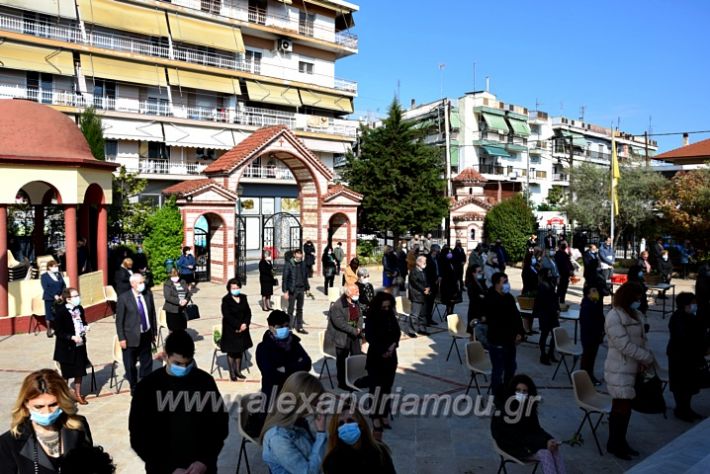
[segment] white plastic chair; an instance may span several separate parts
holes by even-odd
[[[466,344],[466,366],[471,372],[471,377],[465,393],[467,395],[473,383],[475,382],[478,394],[482,394],[480,388],[477,378],[479,374],[483,375],[485,380],[487,381],[487,377],[491,375],[492,371],[492,367],[489,357],[486,356],[485,351],[481,343],[477,341],[473,341]],[[490,384],[486,392],[490,393]]]
[[[158,313],[158,319],[157,324],[158,322],[158,346],[162,347],[164,345],[165,339],[168,336],[163,336],[163,330],[165,330],[169,335],[169,331],[167,323],[167,315],[165,310],[161,309]]]
[[[354,384],[359,379],[367,376],[366,363],[367,356],[363,354],[353,355],[346,358],[345,369],[345,377],[346,385],[356,391],[361,392],[364,390]]]
[[[111,372],[109,382],[110,380],[110,384],[109,388],[113,388],[115,386],[116,393],[120,393],[120,386],[124,380],[119,381],[117,371],[121,364],[123,360],[123,355],[119,340],[117,335],[115,335],[113,340],[112,357]]]
[[[324,371],[327,373],[331,388],[334,388],[334,384],[332,378],[331,372],[329,366],[329,360],[336,360],[334,353],[328,351],[329,348],[326,347],[325,336],[325,331],[321,331],[318,333],[319,339],[319,344],[321,353],[323,360],[319,374],[319,379],[322,379]]]
[[[108,316],[108,311],[111,310],[113,311],[113,317],[116,318],[115,310],[115,306],[117,303],[117,299],[118,297],[115,290],[113,286],[107,285],[109,286],[104,286],[103,290],[104,294],[104,299],[107,304],[105,310],[104,317]],[[113,303],[113,307],[112,308],[111,303]]]
[[[247,454],[246,445],[248,443],[253,443],[257,448],[261,446],[258,439],[251,436],[246,430],[247,425],[250,415],[248,408],[251,400],[264,397],[264,394],[258,393],[246,394],[239,399],[239,409],[237,415],[237,420],[238,432],[242,438],[239,451],[236,473],[238,474],[240,470],[242,457],[244,458],[245,463],[248,474],[251,472]]]
[[[466,330],[466,323],[456,314],[451,314],[447,316],[448,333],[452,336],[452,340],[446,359],[447,362],[453,349],[456,346],[456,353],[460,363],[463,364],[457,343],[457,339],[469,339],[470,337]]]
[[[596,432],[605,414],[610,415],[612,400],[609,395],[602,394],[596,391],[589,375],[585,370],[578,370],[573,372],[571,376],[575,400],[580,409],[584,411],[584,416],[575,434],[575,438],[580,433],[585,421],[587,421],[590,427],[596,444],[600,454],[603,454]],[[592,415],[599,415],[598,419],[594,423],[592,420]]]
[[[499,468],[497,472],[499,474],[502,472],[507,474],[506,464],[511,463],[520,465],[524,466],[528,466],[533,465],[534,467],[532,474],[535,474],[539,465],[539,461],[524,461],[517,458],[507,453],[500,448],[495,440],[493,440],[493,445],[495,452],[499,455],[500,459],[500,463]]]
[[[561,365],[564,364],[566,371],[571,381],[571,372],[573,371],[577,361],[581,357],[583,350],[571,340],[566,330],[560,326],[553,329],[553,336],[557,352],[560,353],[560,359],[552,378],[554,380]],[[571,368],[569,367],[566,361],[566,356],[571,356],[573,360]]]

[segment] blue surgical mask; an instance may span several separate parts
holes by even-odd
[[[72,297],[70,301],[73,306],[78,306],[81,304],[81,300],[80,296],[75,296],[77,297]]]
[[[630,308],[633,310],[638,310],[640,307],[641,303],[639,301],[635,301],[630,304]]]
[[[643,278],[644,273],[641,271],[639,273],[638,271],[638,276],[639,278]]]
[[[352,422],[350,423],[346,423],[338,427],[338,437],[345,443],[351,446],[355,444],[360,439],[361,433],[358,423]]]
[[[232,289],[234,290],[230,290],[231,295],[234,296],[239,296],[241,294],[241,290],[239,289]]]
[[[137,288],[137,290],[139,293],[143,293],[145,290],[145,283],[140,283]]]
[[[697,308],[698,310],[697,304],[691,304],[690,307],[690,314],[695,315],[697,314]]]
[[[533,257],[531,260],[531,264],[534,265],[538,264],[537,263],[537,258]]]
[[[186,366],[182,366],[171,363],[169,366],[169,373],[176,377],[184,377],[190,372],[194,365],[194,361]]]
[[[30,410],[30,419],[34,422],[41,426],[46,427],[52,425],[59,417],[63,413],[62,409],[58,407],[55,411],[46,414]]]
[[[280,327],[275,329],[275,338],[278,340],[283,340],[287,338],[289,336],[290,332],[290,328],[288,327]]]
[[[510,293],[511,288],[509,283],[504,283],[502,287],[503,294],[504,293]]]

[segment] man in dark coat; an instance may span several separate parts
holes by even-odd
[[[409,332],[406,334],[410,337],[416,337],[416,333],[423,335],[428,335],[425,326],[428,315],[426,314],[427,300],[430,290],[425,272],[427,265],[427,257],[422,255],[416,258],[416,264],[409,276],[408,285],[408,293],[411,304],[409,319]],[[415,329],[415,320],[417,329]]]
[[[520,343],[525,333],[522,323],[522,319],[514,298],[510,293],[510,285],[506,274],[499,272],[492,275],[492,287],[488,290],[483,304],[488,326],[488,334],[489,352],[492,366],[491,383],[491,389],[495,396],[498,389],[505,384],[509,383],[515,373],[517,367],[516,360],[516,345]]]
[[[463,288],[464,286],[464,267],[467,259],[466,252],[463,248],[460,240],[456,240],[455,245],[452,251],[453,255],[454,268],[456,272],[457,277],[460,283],[460,287]]]
[[[142,379],[137,386],[131,402],[129,418],[130,445],[144,462],[147,474],[171,474],[179,470],[209,474],[217,474],[217,460],[228,433],[228,414],[217,386],[211,375],[195,366],[194,356],[195,346],[190,335],[183,331],[175,331],[166,338],[165,347],[167,365]]]
[[[440,246],[437,244],[432,244],[430,252],[426,257],[425,273],[429,292],[425,297],[426,302],[424,310],[424,315],[428,326],[435,326],[438,324],[433,321],[433,314],[435,302],[439,292],[440,284],[442,279],[439,264]]]
[[[293,258],[287,261],[284,270],[282,278],[282,290],[284,297],[288,302],[288,314],[291,319],[291,328],[302,334],[308,334],[303,328],[303,310],[305,293],[311,290],[308,280],[308,268],[303,259],[303,253],[301,249],[296,249],[293,254]],[[294,318],[294,305],[296,313]]]
[[[152,346],[155,342],[158,330],[156,320],[155,307],[152,292],[145,288],[144,276],[137,273],[130,277],[131,290],[125,292],[118,297],[115,321],[118,339],[123,353],[123,361],[127,379],[133,392],[138,381],[138,374],[136,368],[136,362],[140,361],[140,377],[143,378],[152,372]]]
[[[131,286],[129,280],[133,273],[132,269],[133,265],[133,261],[132,258],[124,258],[120,266],[116,271],[114,275],[114,287],[118,296],[130,290]]]
[[[569,285],[570,278],[573,271],[573,267],[570,255],[567,251],[568,246],[567,246],[566,242],[561,242],[554,258],[557,267],[559,278],[557,289],[557,296],[560,303],[565,303],[566,295]]]
[[[359,288],[355,285],[349,285],[342,296],[330,306],[328,317],[328,324],[325,336],[326,346],[335,346],[338,387],[343,390],[350,391],[351,389],[347,386],[345,376],[345,363],[348,356],[361,354],[361,343],[363,324],[363,319],[358,302],[359,298]]]

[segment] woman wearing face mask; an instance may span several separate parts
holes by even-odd
[[[369,391],[374,396],[375,410],[373,417],[373,424],[376,438],[381,439],[383,428],[391,429],[388,419],[390,410],[389,403],[381,401],[383,397],[391,393],[394,382],[397,366],[397,353],[401,332],[396,315],[396,305],[394,297],[390,294],[381,292],[376,295],[369,308],[365,336],[369,345],[367,353],[366,368],[368,373]]]
[[[600,292],[597,287],[589,286],[583,287],[583,298],[580,307],[580,318],[579,318],[581,342],[583,350],[580,365],[581,370],[585,370],[589,375],[594,385],[599,385],[602,383],[594,376],[594,368],[596,356],[604,337],[604,327],[605,319],[603,311],[603,303]]]
[[[446,307],[446,315],[454,313],[454,308],[457,303],[461,301],[460,279],[456,270],[456,264],[454,257],[453,250],[445,244],[439,256],[438,265],[441,279],[440,288],[440,297],[441,301]]]
[[[540,332],[539,346],[540,352],[540,363],[544,365],[551,365],[552,362],[558,362],[554,355],[555,347],[554,338],[552,334],[553,329],[560,326],[559,319],[560,308],[559,301],[555,292],[550,273],[548,268],[542,268],[539,274],[539,283],[532,313],[534,318],[539,318]],[[549,338],[549,349],[546,351],[548,336]]]
[[[627,275],[627,281],[636,283],[640,285],[642,289],[644,296],[640,300],[640,305],[638,309],[644,315],[646,315],[648,310],[648,302],[646,296],[648,289],[645,282],[645,273],[643,269],[640,265],[632,265],[629,269]]]
[[[534,251],[531,247],[526,253],[523,262],[523,266],[521,275],[523,287],[522,285],[521,295],[524,296],[532,295],[537,289],[538,281],[539,263]]]
[[[262,301],[262,309],[265,311],[270,311],[274,308],[271,307],[271,298],[273,294],[273,289],[276,283],[273,268],[271,251],[265,250],[262,253],[262,257],[259,263],[259,278]]]
[[[47,263],[47,271],[43,273],[40,279],[43,294],[42,298],[44,302],[45,314],[45,319],[47,327],[47,337],[52,337],[54,334],[52,326],[54,319],[55,304],[61,304],[61,296],[66,286],[63,278],[59,271],[59,266],[56,261],[52,260]]]
[[[362,313],[366,315],[369,305],[375,296],[374,286],[370,282],[370,275],[368,270],[361,266],[357,271],[358,280],[356,284],[358,287],[360,296],[358,302],[360,306]]]
[[[63,304],[56,307],[56,336],[54,358],[60,365],[61,373],[65,380],[74,379],[74,395],[77,402],[82,405],[89,404],[81,394],[81,387],[82,379],[86,374],[86,368],[90,363],[88,359],[86,344],[86,333],[88,329],[79,293],[75,288],[66,288],[62,296]]]
[[[187,326],[187,321],[185,309],[192,296],[186,281],[181,279],[177,268],[172,268],[169,279],[165,282],[163,287],[164,303],[163,309],[166,313],[166,318],[169,331],[185,330]]]
[[[381,474],[395,474],[395,470],[390,452],[387,446],[372,436],[366,419],[356,407],[349,407],[345,406],[342,412],[332,417],[328,425],[328,442],[325,456],[322,467],[324,474],[360,474],[364,472],[371,472]]]
[[[286,409],[272,410],[266,417],[260,439],[263,448],[262,456],[271,474],[316,474],[320,472],[324,454],[327,437],[325,430],[325,417],[321,414],[316,415],[312,427],[308,419],[315,409],[318,399],[324,392],[324,388],[315,377],[305,372],[296,372],[286,380],[274,406],[282,405]],[[310,402],[310,406],[304,405]]]
[[[657,263],[657,269],[661,277],[661,282],[664,283],[670,284],[671,282],[673,270],[673,265],[669,257],[669,252],[666,250],[662,250],[660,258]],[[662,299],[666,299],[666,290],[664,290],[659,292],[658,296]]]
[[[483,310],[483,301],[486,292],[485,279],[481,266],[477,264],[470,264],[467,268],[465,279],[465,284],[469,301],[467,315],[467,327],[470,334],[473,330],[473,324],[474,320],[480,320],[484,317]]]
[[[707,351],[707,343],[704,336],[705,328],[702,320],[697,313],[697,303],[694,293],[682,292],[676,298],[677,309],[670,318],[669,325],[670,336],[667,348],[667,352],[669,363],[669,379],[670,389],[674,396],[675,402],[674,416],[689,423],[704,418],[691,409],[691,400],[693,395],[699,392],[702,373],[705,363],[704,357]]]
[[[605,331],[608,342],[608,352],[604,367],[604,376],[608,391],[612,398],[612,406],[609,418],[609,437],[607,445],[608,452],[621,459],[628,460],[640,453],[629,446],[626,436],[631,415],[631,404],[636,395],[634,387],[637,375],[655,364],[654,356],[648,348],[642,321],[642,315],[639,311],[640,301],[644,296],[642,287],[638,283],[626,282],[614,293],[613,308],[608,312],[605,322]]]
[[[336,270],[337,267],[335,258],[333,254],[333,250],[331,246],[327,246],[325,250],[322,257],[322,264],[324,280],[324,292],[326,296],[328,293],[328,289],[333,287]]]
[[[241,283],[237,278],[231,278],[227,284],[228,294],[223,297],[221,306],[222,320],[222,333],[220,343],[220,349],[227,354],[230,377],[232,381],[246,378],[241,372],[242,354],[253,345],[249,330],[249,326],[251,322],[251,311],[245,295],[241,293]]]
[[[528,375],[519,374],[514,376],[506,387],[496,398],[496,406],[498,414],[493,416],[491,424],[492,435],[500,449],[518,459],[528,461],[539,461],[544,474],[562,474],[566,472],[559,448],[561,443],[555,439],[540,426],[537,409],[539,399],[535,384]]]
[[[93,444],[88,424],[84,417],[77,415],[76,406],[65,381],[55,370],[43,369],[28,375],[24,380],[13,408],[10,429],[0,437],[0,472],[10,474],[47,474],[60,472],[60,465],[65,454],[77,447],[88,447]]]
[[[493,286],[492,277],[494,274],[499,272],[498,265],[498,258],[494,251],[489,251],[484,267],[485,283],[488,289]]]

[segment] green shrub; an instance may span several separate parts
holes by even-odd
[[[165,281],[168,276],[165,266],[166,260],[179,258],[183,241],[183,224],[180,212],[173,197],[159,209],[149,217],[147,224],[149,232],[143,243],[143,247],[148,259],[154,281],[158,283]]]
[[[510,262],[518,262],[524,259],[528,239],[535,230],[536,226],[536,218],[521,193],[513,197],[496,204],[486,215],[484,223],[484,235],[487,241],[491,244],[500,239],[509,256]]]
[[[358,258],[363,257],[371,257],[377,245],[376,239],[369,240],[361,239],[357,239],[357,247],[356,251]]]

